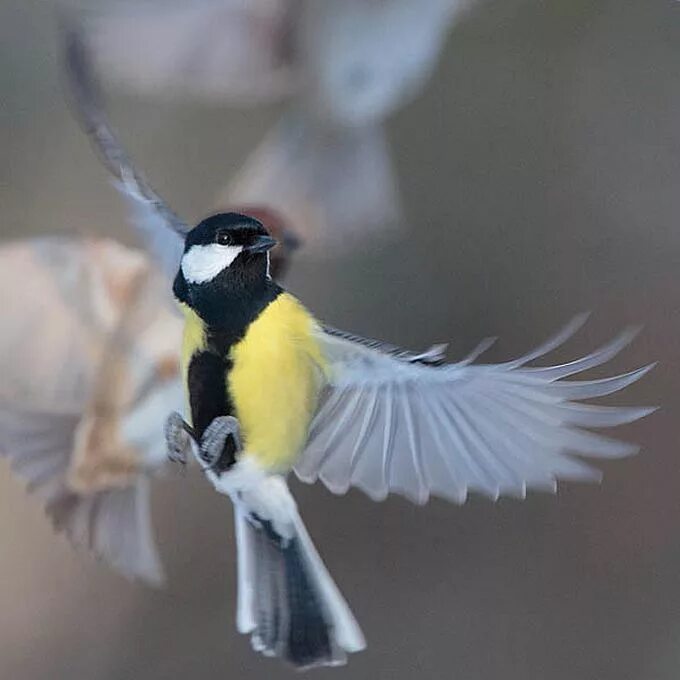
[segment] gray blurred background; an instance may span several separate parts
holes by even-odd
[[[642,445],[641,456],[606,465],[603,486],[563,485],[557,497],[534,494],[525,502],[472,500],[461,509],[437,500],[419,509],[396,497],[376,506],[357,491],[338,499],[320,487],[293,486],[308,527],[364,628],[370,646],[346,667],[316,673],[359,679],[676,680],[680,671],[680,470],[678,448],[680,393],[680,5],[671,0],[494,0],[473,13],[452,32],[440,65],[424,96],[390,120],[389,130],[409,220],[409,232],[339,259],[317,261],[301,253],[290,274],[289,286],[321,317],[336,325],[413,347],[449,339],[452,357],[459,356],[486,334],[502,336],[488,359],[508,358],[531,347],[578,311],[593,310],[592,321],[557,359],[588,351],[627,324],[645,324],[641,337],[612,367],[622,371],[655,359],[660,368],[618,400],[630,404],[661,404],[662,411],[617,433]],[[231,510],[196,474],[170,476],[159,484],[153,503],[162,554],[169,568],[169,588],[159,592],[129,583],[70,550],[4,463],[0,467],[0,679],[84,678],[98,680],[237,677],[241,680],[291,676],[277,662],[257,657],[234,627],[235,569]],[[132,244],[120,202],[63,103],[51,4],[40,0],[1,0],[0,5],[0,220],[3,238],[56,231],[113,234]],[[280,112],[275,107],[241,111],[214,106],[143,100],[110,92],[112,117],[134,157],[179,212],[195,221],[207,211],[217,192]]]

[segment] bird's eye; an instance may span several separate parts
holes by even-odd
[[[215,238],[215,242],[220,245],[225,246],[231,245],[231,237],[227,231],[217,231]]]

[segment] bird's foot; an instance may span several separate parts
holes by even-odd
[[[191,427],[184,420],[180,414],[176,412],[172,412],[168,417],[165,424],[165,435],[167,450],[167,454],[170,461],[183,464],[186,464],[191,448],[193,437]]]
[[[214,419],[204,432],[199,445],[199,455],[204,464],[218,475],[230,469],[236,461],[236,453],[241,450],[240,433],[240,426],[238,420],[231,416],[222,416]]]

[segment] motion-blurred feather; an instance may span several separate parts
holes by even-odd
[[[75,545],[87,547],[123,574],[158,584],[163,578],[152,535],[147,474],[156,471],[165,459],[161,446],[149,447],[127,425],[140,405],[156,397],[155,411],[136,427],[150,432],[146,440],[162,441],[162,419],[168,408],[176,408],[182,398],[178,381],[176,348],[180,332],[179,323],[170,309],[164,282],[141,254],[111,242],[47,238],[10,244],[0,250],[0,279],[7,290],[19,274],[28,283],[8,296],[0,341],[6,361],[2,367],[4,379],[0,395],[0,451],[11,459],[14,469],[27,480],[29,488],[41,494],[57,529],[64,531]]]
[[[145,95],[178,96],[186,95],[224,101],[236,105],[246,105],[278,99],[294,90],[295,74],[290,52],[286,47],[288,39],[288,20],[292,3],[288,0],[201,0],[191,3],[151,1],[119,3],[100,20],[95,20],[97,57],[104,71],[111,80]]]
[[[401,211],[398,190],[382,126],[388,116],[420,93],[432,72],[449,29],[471,0],[382,0],[344,0],[336,3],[305,0],[202,0],[191,5],[150,2],[120,5],[87,22],[87,36],[102,70],[111,80],[145,94],[184,94],[248,105],[285,98],[290,110],[256,150],[218,198],[219,204],[267,203],[295,225],[315,251],[349,248],[367,234],[399,224]]]
[[[346,244],[357,241],[363,233],[382,228],[387,224],[395,225],[400,214],[399,195],[392,169],[388,145],[380,124],[352,127],[328,127],[303,117],[291,115],[280,121],[251,155],[221,198],[220,205],[236,202],[257,203],[265,199],[300,229],[306,243],[319,244],[319,238],[324,238],[324,243],[335,248],[339,245],[335,240],[342,238]],[[323,230],[332,226],[333,240],[329,241]]]
[[[64,56],[73,110],[102,161],[110,172],[130,211],[130,219],[144,246],[163,273],[170,279],[174,278],[183,250],[183,237],[190,228],[154,190],[145,177],[134,165],[109,124],[88,50],[77,24],[64,20]],[[300,246],[300,240],[283,215],[271,207],[269,202],[248,201],[237,205],[229,204],[228,209],[251,214],[262,221],[279,243],[271,252],[271,274],[275,279],[284,275],[292,252]]]

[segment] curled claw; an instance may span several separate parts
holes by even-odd
[[[238,420],[231,416],[222,416],[214,419],[204,432],[199,445],[199,454],[203,462],[218,475],[232,467],[236,461],[236,454],[241,450],[240,433],[240,426]]]
[[[179,413],[173,411],[168,417],[165,424],[165,437],[169,460],[177,463],[186,464],[188,456],[191,450],[191,442],[193,438],[193,433],[192,429]]]

